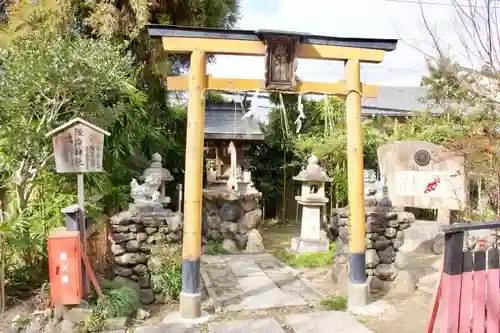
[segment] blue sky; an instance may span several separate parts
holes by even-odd
[[[371,84],[394,86],[418,86],[422,75],[426,73],[425,59],[421,52],[414,49],[424,49],[428,52],[428,37],[423,28],[419,4],[381,0],[242,0],[241,17],[238,28],[251,30],[266,29],[285,30],[335,36],[360,37],[401,38],[397,50],[389,53],[382,64],[364,64],[362,68],[362,81]],[[218,56],[217,62],[208,68],[209,73],[219,77],[262,78],[264,71],[264,62],[263,57]],[[450,49],[458,47],[454,23],[452,18],[455,10],[452,6],[424,5],[424,11],[427,19],[439,34],[441,38],[449,43]],[[306,81],[336,81],[343,78],[343,68],[340,62],[300,60],[297,74]],[[432,1],[446,4],[448,0],[432,0]]]

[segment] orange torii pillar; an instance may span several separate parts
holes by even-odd
[[[190,70],[187,76],[167,78],[168,90],[189,90],[185,173],[183,254],[182,289],[180,300],[181,318],[194,319],[201,317],[200,268],[203,153],[204,133],[204,90],[273,91],[292,93],[311,93],[335,95],[346,98],[346,116],[348,135],[348,182],[350,217],[350,243],[348,304],[350,309],[367,304],[367,290],[365,264],[365,214],[364,203],[362,126],[361,119],[361,97],[376,97],[376,87],[360,84],[360,63],[381,63],[387,51],[394,51],[398,42],[394,39],[344,38],[275,31],[230,30],[160,25],[147,25],[149,36],[162,38],[165,52],[190,55]],[[206,56],[216,54],[255,56],[265,56],[266,70],[263,80],[214,78],[206,74]],[[302,82],[295,77],[298,58],[324,60],[337,60],[345,62],[346,80],[332,83],[316,82]]]

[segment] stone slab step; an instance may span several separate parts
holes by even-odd
[[[278,321],[274,318],[265,318],[267,319],[247,320],[241,320],[226,322],[213,323],[209,324],[209,333],[247,333],[251,332],[260,333],[285,333]]]
[[[157,325],[147,326],[135,328],[131,333],[199,333],[201,332],[199,327],[192,327],[188,328],[182,324],[159,324]]]
[[[316,312],[290,315],[285,318],[285,323],[293,329],[295,333],[373,333],[373,332],[360,323],[348,312],[334,311],[323,311],[319,312]]]

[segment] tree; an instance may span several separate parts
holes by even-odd
[[[279,107],[273,108],[269,114],[269,123],[262,127],[266,136],[265,144],[254,146],[248,157],[252,175],[258,189],[263,192],[263,196],[268,200],[272,201],[286,200],[283,196],[283,190],[292,177],[296,175],[304,165],[311,154],[317,155],[329,176],[333,178],[331,192],[334,204],[341,206],[347,204],[347,139],[348,135],[345,125],[345,102],[333,96],[322,101],[303,99],[303,109],[306,117],[298,134],[294,122],[299,114],[296,95],[286,95],[272,94],[270,99],[276,105],[280,105],[282,98],[285,112]],[[386,135],[380,132],[373,127],[370,121],[364,121],[364,139],[365,167],[377,169],[377,157],[376,152],[379,145],[387,139]]]
[[[186,119],[185,108],[170,106],[164,83],[164,75],[184,67],[185,62],[177,58],[168,59],[159,41],[149,39],[143,26],[148,22],[227,27],[234,24],[237,14],[237,0],[194,1],[156,1],[132,0],[128,1],[22,0],[0,1],[0,167],[0,196],[1,210],[8,210],[8,280],[11,287],[17,283],[47,278],[40,266],[45,268],[46,252],[46,235],[54,227],[62,223],[60,209],[75,202],[75,183],[71,176],[55,175],[53,171],[53,160],[50,140],[45,138],[45,133],[78,115],[110,131],[112,135],[104,141],[104,173],[90,174],[86,177],[86,207],[90,215],[103,211],[110,216],[129,202],[129,184],[132,177],[136,177],[155,151],[165,157],[165,166],[178,175],[182,173]]]
[[[148,119],[143,109],[146,96],[134,87],[135,73],[132,57],[124,55],[124,45],[105,40],[98,40],[43,31],[39,31],[16,39],[6,48],[0,50],[0,152],[1,174],[5,197],[0,199],[8,204],[9,247],[10,272],[22,273],[25,281],[40,276],[40,268],[45,258],[46,236],[50,229],[62,223],[60,209],[74,202],[75,184],[74,179],[54,174],[51,141],[44,136],[48,131],[75,117],[80,116],[104,128],[113,128],[119,124],[129,128],[131,123],[126,123],[131,119]],[[124,135],[119,131],[114,131],[106,146],[105,166],[106,172],[90,180],[90,194],[109,195],[109,190],[106,186],[121,173],[118,165],[124,161],[123,155],[129,156],[140,149],[145,136],[155,132],[144,120],[139,127],[132,129],[130,134]],[[97,208],[97,202],[89,202],[88,209]],[[24,269],[16,271],[20,266]]]
[[[498,136],[498,129],[500,105],[500,49],[498,29],[498,4],[490,0],[478,1],[466,0],[466,2],[451,0],[455,13],[454,17],[455,29],[458,45],[450,45],[449,41],[445,41],[440,38],[439,32],[432,28],[421,5],[421,13],[425,29],[431,40],[432,52],[425,52],[428,61],[429,75],[423,78],[422,84],[429,88],[428,100],[445,109],[449,129],[444,131],[450,135],[442,141],[447,147],[464,155],[466,159],[466,167],[470,176],[480,176],[490,195],[491,203],[500,212],[500,175],[497,171],[500,167],[500,144]],[[446,124],[441,120],[431,125]]]
[[[232,28],[239,16],[239,0],[212,0],[208,1],[190,0],[160,0],[156,1],[132,0],[109,1],[105,0],[80,1],[70,0],[41,0],[34,3],[28,0],[8,0],[8,19],[4,25],[0,25],[0,43],[6,44],[18,37],[39,30],[64,31],[68,34],[110,39],[118,43],[126,43],[124,50],[132,55],[134,67],[138,68],[135,84],[139,89],[147,94],[145,109],[153,126],[164,135],[143,142],[144,153],[150,156],[154,152],[160,153],[164,158],[164,165],[173,172],[174,177],[182,177],[186,120],[186,114],[183,108],[173,108],[168,102],[168,96],[165,84],[165,75],[185,70],[186,58],[170,56],[164,51],[160,39],[151,39],[144,28],[147,23],[168,24],[224,28]],[[145,162],[141,160],[140,165]]]
[[[444,97],[449,98],[456,108],[457,104],[467,108],[475,108],[479,110],[497,110],[500,105],[500,99],[498,95],[500,88],[499,76],[500,72],[500,49],[498,29],[499,24],[497,12],[498,4],[491,0],[476,1],[470,0],[464,1],[451,0],[455,13],[453,19],[455,26],[455,34],[459,45],[453,45],[441,38],[439,32],[433,28],[426,15],[421,4],[420,6],[421,14],[424,27],[429,37],[432,51],[421,50],[427,58],[429,65],[430,76],[424,79],[423,84],[432,86],[431,95],[433,99],[439,95],[439,102],[442,103]]]

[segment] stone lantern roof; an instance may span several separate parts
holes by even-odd
[[[172,175],[170,174],[169,170],[162,167],[162,158],[160,154],[156,153],[152,155],[152,161],[149,168],[146,169],[140,179],[143,180],[147,177],[153,174],[158,174],[158,172],[161,176],[161,180],[162,182],[167,181],[172,181],[173,179]]]
[[[296,176],[292,178],[297,181],[306,182],[330,182],[333,180],[327,176],[326,172],[319,166],[319,159],[315,155],[311,155],[308,160],[308,164],[305,169],[301,170],[301,172]]]

